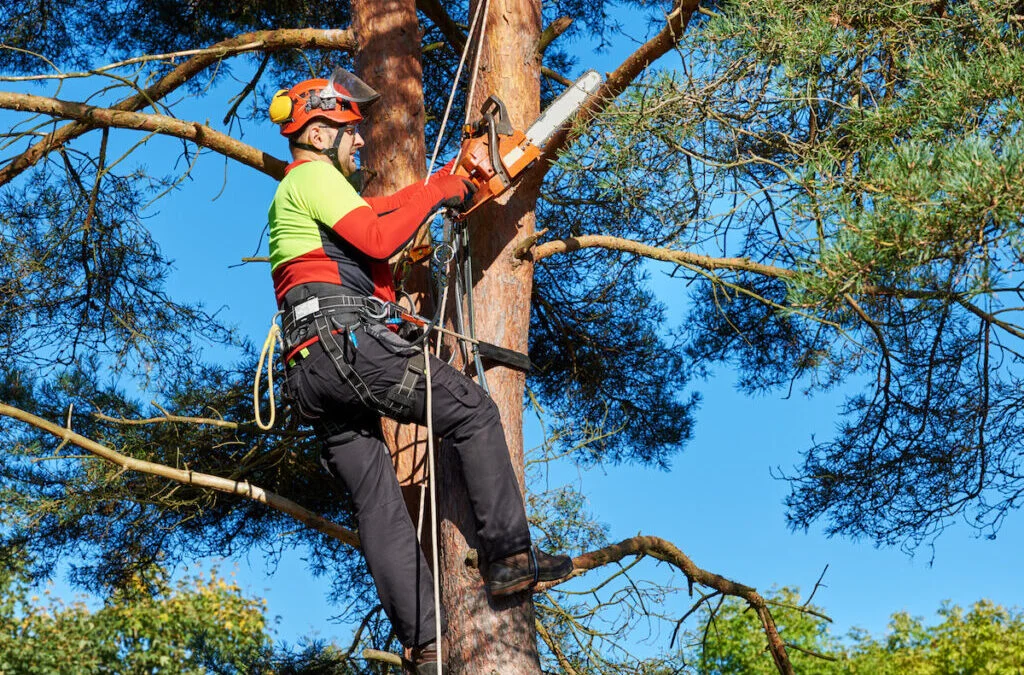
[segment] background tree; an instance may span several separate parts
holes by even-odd
[[[173,675],[197,675],[203,673],[253,673],[265,668],[270,644],[261,601],[244,597],[236,584],[216,574],[186,579],[172,585],[162,569],[151,569],[144,584],[140,578],[111,595],[100,609],[91,610],[81,602],[66,604],[51,597],[47,588],[43,602],[19,567],[6,567],[0,574],[0,672],[13,674],[60,673],[67,675],[90,675],[107,672],[158,672]]]
[[[824,518],[830,531],[913,548],[962,516],[987,533],[996,530],[1019,493],[1021,216],[1019,12],[1013,2],[890,5],[743,0],[698,8],[695,3],[629,4],[635,20],[650,19],[650,29],[570,129],[555,138],[548,159],[512,196],[471,225],[477,307],[502,307],[477,317],[480,338],[530,353],[541,369],[528,382],[551,430],[547,455],[592,465],[637,462],[666,467],[689,438],[697,398],[688,381],[725,364],[750,392],[856,386],[835,439],[813,445],[791,475],[790,520],[798,528]],[[223,123],[240,134],[258,120],[273,89],[352,57],[364,78],[395,97],[371,123],[367,166],[383,181],[422,174],[423,138],[398,151],[394,129],[423,129],[432,139],[473,6],[432,3],[377,5],[328,3],[212,5],[169,1],[117,7],[116,18],[89,4],[4,9],[3,68],[59,88],[56,99],[15,91],[0,94],[0,107],[25,113],[15,119],[0,172],[2,236],[0,340],[7,368],[0,395],[6,419],[2,493],[7,550],[35,550],[39,575],[67,555],[81,559],[74,578],[92,589],[118,588],[154,559],[293,546],[309,550],[313,571],[329,571],[375,647],[389,644],[388,629],[369,600],[346,505],[316,465],[313,439],[291,426],[263,434],[249,422],[253,351],[211,312],[170,298],[163,290],[169,267],[141,216],[153,198],[172,199],[193,165],[218,153],[276,177],[283,162],[199,123],[189,105],[220,85],[240,90]],[[632,610],[592,631],[592,610],[557,592],[544,596],[535,620],[529,601],[494,607],[485,602],[457,528],[445,528],[443,571],[455,672],[535,672],[534,628],[543,641],[545,658],[563,668],[613,673],[638,662],[615,638],[665,590],[632,583],[613,596]],[[494,91],[510,103],[514,123],[527,124],[560,77],[577,69],[571,54],[558,48],[575,34],[614,35],[608,4],[564,2],[489,9],[476,99]],[[779,670],[790,668],[766,605],[754,591],[703,571],[667,541],[639,537],[576,556],[582,571],[641,554],[669,562],[708,592],[740,595],[756,609]],[[669,263],[692,308],[683,327],[665,330],[661,304],[646,281],[650,259]],[[520,463],[523,376],[492,367],[488,379]],[[182,138],[179,165],[152,176],[120,127]],[[571,492],[537,498],[566,517],[541,526],[564,541],[586,541]],[[465,526],[460,498],[442,461],[445,518]],[[681,57],[679,70],[645,73],[645,66],[673,49]],[[203,344],[236,348],[237,365],[201,356]],[[102,454],[112,465],[73,456],[69,443]],[[154,398],[162,412],[153,418],[141,398]]]
[[[1019,608],[1008,609],[986,600],[977,601],[969,610],[945,602],[938,610],[939,622],[928,625],[922,618],[899,612],[893,614],[885,635],[874,636],[856,628],[844,640],[830,634],[828,619],[820,609],[801,600],[797,592],[789,588],[766,593],[767,601],[778,607],[775,613],[782,634],[788,645],[796,672],[826,675],[879,673],[883,675],[896,674],[930,675],[941,673],[1011,673],[1020,669],[1024,658],[1024,619]],[[683,659],[697,672],[727,675],[776,673],[772,660],[765,654],[760,636],[744,616],[745,607],[728,598],[713,615],[702,609],[700,630],[690,630],[684,637]]]

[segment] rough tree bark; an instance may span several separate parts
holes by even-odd
[[[353,33],[359,37],[355,68],[363,79],[381,94],[381,98],[368,110],[367,123],[362,126],[366,144],[361,153],[361,167],[372,176],[364,192],[368,196],[389,194],[424,177],[426,160],[424,135],[425,113],[422,84],[421,41],[415,0],[352,0]],[[384,428],[392,450],[396,470],[412,512],[418,507],[419,484],[423,478],[421,429],[385,421]],[[412,288],[425,288],[427,276],[421,271],[419,277],[410,281]],[[425,242],[426,233],[421,233],[414,246]]]
[[[465,564],[469,549],[476,547],[473,520],[457,463],[443,460],[440,470],[439,510],[441,514],[442,589],[448,624],[446,639],[451,673],[518,675],[539,673],[532,599],[525,593],[501,600],[487,597],[479,573]],[[518,351],[526,352],[533,270],[530,264],[514,265],[513,241],[534,231],[533,209],[536,195],[518,191],[481,211],[470,223],[473,259],[477,338]],[[477,110],[488,95],[496,94],[506,103],[513,125],[526,126],[539,114],[539,60],[536,47],[541,30],[540,4],[535,0],[504,0],[490,3],[478,78],[471,109]],[[522,405],[525,382],[524,374],[501,367],[488,368],[486,375],[491,394],[499,407],[514,467],[522,485],[523,471]]]
[[[365,192],[370,195],[388,194],[424,177],[425,167],[424,116],[420,35],[414,0],[351,0],[353,32],[357,37],[356,69],[361,78],[381,94],[381,98],[368,110],[368,121],[361,129],[366,143],[361,155],[361,166],[376,174]]]
[[[352,0],[353,28],[360,41],[356,67],[360,75],[383,95],[371,111],[361,164],[376,175],[367,193],[385,194],[423,177],[425,164],[424,123],[419,36],[413,0],[372,1]],[[484,593],[480,575],[465,565],[468,550],[475,547],[475,523],[469,509],[457,464],[446,454],[441,471],[442,554],[440,575],[447,621],[446,637],[450,673],[539,673],[532,602],[525,594],[496,603]],[[516,194],[505,204],[488,209],[473,223],[474,266],[484,271],[475,288],[479,311],[477,319],[481,339],[525,352],[528,329],[532,265],[513,265],[511,249],[516,237],[533,232],[533,196]],[[519,0],[491,5],[474,105],[477,109],[489,93],[496,93],[507,102],[514,124],[529,123],[539,111],[539,61],[535,50],[541,27],[539,5],[533,0]],[[514,465],[522,483],[523,458],[522,419],[523,374],[496,367],[486,373],[492,394],[502,413]],[[419,479],[417,442],[423,435],[415,429],[389,430],[396,442],[396,468],[403,483],[414,484]]]

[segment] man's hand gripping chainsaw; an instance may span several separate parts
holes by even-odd
[[[573,115],[583,102],[600,85],[601,77],[594,69],[585,73],[559,96],[525,132],[513,128],[504,104],[497,96],[491,95],[481,108],[481,119],[464,128],[464,139],[457,164],[452,174],[466,178],[474,184],[476,191],[456,218],[460,220],[483,204],[506,191],[517,182],[542,154],[545,145],[553,134]]]

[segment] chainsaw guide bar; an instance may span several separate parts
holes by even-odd
[[[600,84],[602,79],[597,71],[589,70],[567,89],[535,120],[526,133],[513,127],[504,104],[497,96],[491,95],[481,107],[481,119],[464,128],[464,139],[458,163],[452,174],[468,178],[477,188],[469,205],[457,218],[461,220],[480,206],[508,190],[539,158],[552,135],[565,124]]]

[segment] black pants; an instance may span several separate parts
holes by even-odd
[[[355,391],[342,378],[328,355],[318,342],[309,348],[309,355],[288,371],[288,389],[303,415],[324,438],[322,462],[350,490],[355,505],[364,555],[383,607],[404,646],[418,646],[431,640],[434,632],[433,582],[400,490],[388,450],[382,438],[379,414],[363,405]],[[523,499],[513,470],[496,405],[476,383],[439,359],[431,357],[432,415],[435,434],[449,441],[459,456],[477,525],[482,557],[492,561],[530,548],[530,538]],[[338,334],[338,342],[344,346],[346,360],[378,397],[383,397],[387,389],[401,380],[408,358],[419,351],[381,325],[359,325],[353,332],[354,339]],[[421,377],[417,386],[416,406],[411,421],[426,424],[425,378]]]

